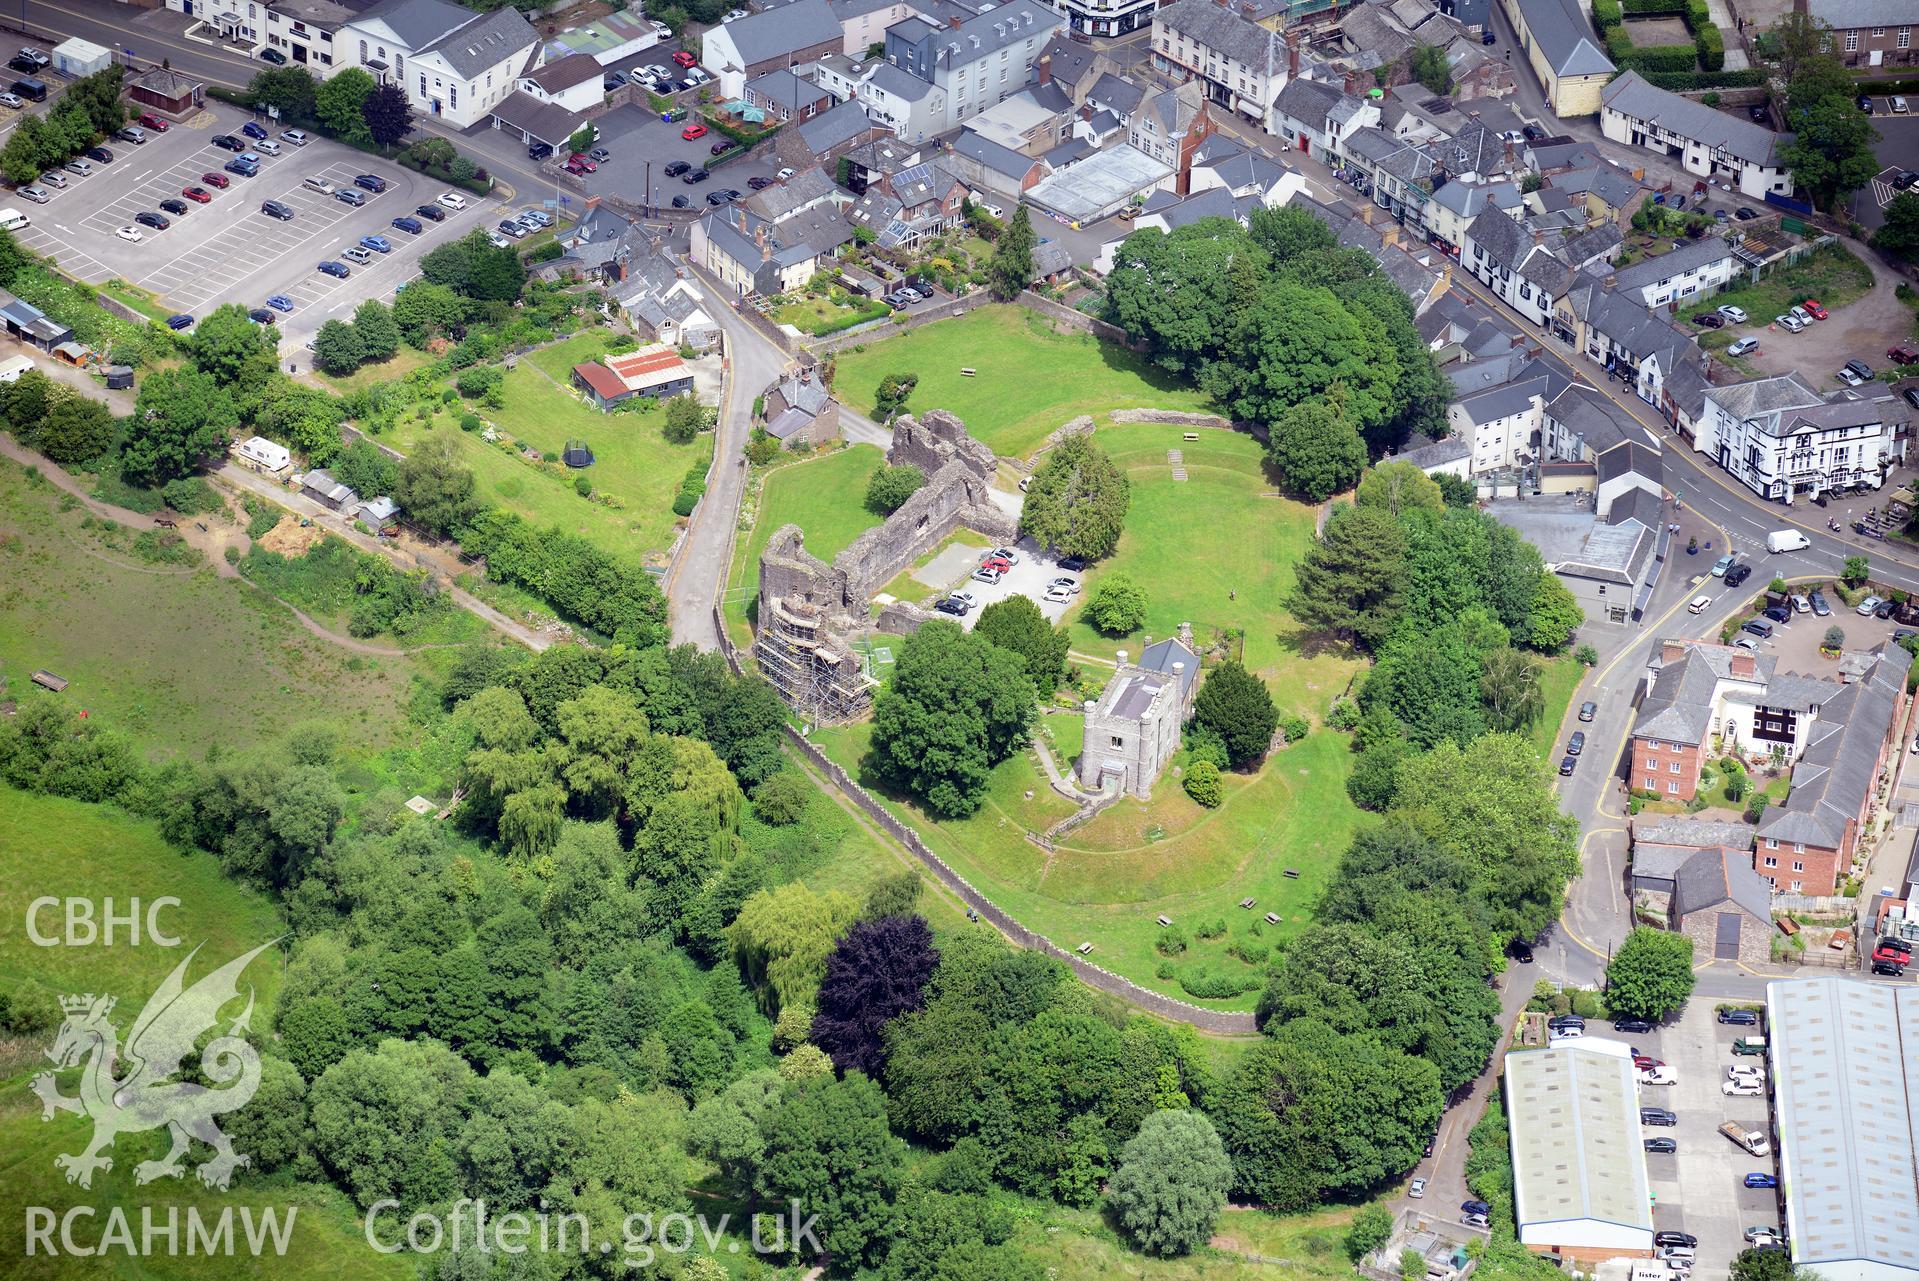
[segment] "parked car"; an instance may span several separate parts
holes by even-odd
[[[1824,321],[1830,318],[1828,312],[1817,299],[1807,299],[1798,306],[1815,320]]]
[[[1423,1198],[1429,1181],[1423,1177],[1412,1179],[1408,1189],[1408,1197],[1414,1199]]]
[[[1775,317],[1774,323],[1788,332],[1793,333],[1801,332],[1805,327],[1805,322],[1787,312]]]
[[[1613,1025],[1615,1031],[1631,1034],[1646,1034],[1653,1031],[1654,1025],[1651,1021],[1641,1018],[1627,1017],[1614,1020]]]
[[[1732,343],[1727,349],[1729,355],[1736,357],[1746,355],[1757,350],[1760,345],[1759,340],[1754,337],[1743,337]]]
[[[1743,1183],[1746,1188],[1753,1189],[1775,1189],[1779,1186],[1776,1176],[1769,1173],[1755,1172],[1744,1176]]]
[[[1643,1147],[1645,1152],[1655,1154],[1674,1154],[1677,1150],[1676,1140],[1666,1137],[1653,1137],[1643,1139]]]
[[[182,331],[192,326],[196,322],[191,314],[182,313],[170,316],[166,322],[168,328],[177,331]]]
[[[1886,357],[1895,364],[1903,366],[1919,363],[1919,347],[1911,343],[1901,343],[1888,348],[1886,352]]]
[[[178,198],[166,198],[157,202],[159,210],[163,213],[177,217],[185,215],[190,212],[190,206]]]
[[[20,48],[19,56],[29,61],[35,69],[42,69],[51,65],[52,60],[51,55],[42,50],[29,46]]]
[[[543,160],[553,155],[553,147],[548,143],[536,141],[528,145],[527,153],[530,160]]]
[[[1748,318],[1747,313],[1741,308],[1731,305],[1722,304],[1716,308],[1716,312],[1730,322],[1736,324],[1744,324]]]
[[[213,146],[236,153],[243,152],[247,149],[245,142],[239,138],[232,135],[223,134],[214,136],[208,140]]]
[[[304,130],[298,129],[283,130],[279,139],[284,143],[298,147],[303,147],[310,141],[310,137]]]
[[[1561,776],[1570,776],[1575,772],[1577,765],[1577,757],[1570,755],[1562,756],[1558,771]]]
[[[578,176],[597,171],[597,163],[577,153],[570,156],[563,167],[568,172]]]
[[[937,602],[934,607],[936,611],[957,617],[964,617],[970,607],[965,603],[953,597],[946,597]]]
[[[250,178],[258,174],[258,163],[236,158],[224,164],[223,169],[227,172],[241,177]]]
[[[723,154],[735,145],[729,140],[723,139],[713,143],[709,149],[709,155],[716,157]]]
[[[671,56],[671,61],[676,65],[682,68],[690,68],[697,65],[698,59],[692,54],[684,50],[677,50]]]
[[[353,181],[353,185],[373,194],[382,194],[387,190],[389,185],[386,180],[375,175],[367,174],[356,175]]]
[[[1515,938],[1508,944],[1508,952],[1517,963],[1524,964],[1531,964],[1534,960],[1534,952],[1529,942],[1522,938]]]
[[[378,235],[364,235],[358,242],[359,246],[383,254],[392,252],[392,244],[386,237]]]
[[[69,185],[68,179],[58,169],[43,174],[39,177],[38,182],[47,186],[63,189]]]
[[[468,203],[465,197],[455,192],[447,192],[441,194],[437,199],[437,203],[446,208],[454,210],[464,210]]]
[[[1854,611],[1861,617],[1872,616],[1882,601],[1878,596],[1869,594],[1860,602]]]
[[[444,221],[447,216],[446,212],[436,204],[423,204],[415,208],[415,213],[422,218],[436,223]]]
[[[690,171],[693,167],[691,163],[684,160],[675,160],[666,165],[663,171],[667,177],[678,177]]]
[[[975,580],[988,584],[997,584],[1003,576],[1003,571],[993,567],[982,566],[974,571],[971,577]]]
[[[1775,623],[1783,625],[1790,622],[1793,616],[1791,609],[1784,605],[1771,605],[1762,611],[1764,617]]]
[[[1843,370],[1850,373],[1863,381],[1871,381],[1877,376],[1873,368],[1862,360],[1854,359],[1849,361],[1843,366]]]
[[[774,180],[769,177],[761,175],[756,175],[748,179],[749,187],[756,192],[772,185]]]
[[[275,49],[269,48],[262,48],[259,52],[259,57],[263,60],[277,66],[285,66],[288,61],[287,56]]]
[[[690,207],[692,202],[690,197],[683,195],[674,195],[671,201],[671,206],[675,208],[684,209]]]
[[[253,323],[265,325],[275,323],[275,318],[272,312],[263,308],[256,308],[248,310],[248,317]]]
[[[1694,315],[1691,319],[1692,323],[1701,327],[1715,330],[1721,328],[1727,323],[1724,317],[1715,312],[1706,312]]]
[[[1721,1025],[1744,1026],[1757,1026],[1760,1020],[1758,1012],[1747,1009],[1722,1009],[1717,1012],[1716,1021]]]
[[[1828,616],[1831,612],[1831,607],[1821,592],[1815,589],[1810,594],[1807,600],[1812,613],[1820,617]]]
[[[136,145],[144,145],[148,140],[146,132],[137,126],[128,126],[118,131],[116,136],[123,140]]]
[[[1908,106],[1906,98],[1902,96],[1893,96],[1890,100],[1890,106],[1893,114],[1908,114]]]
[[[1578,714],[1578,720],[1582,722],[1590,722],[1595,719],[1597,708],[1596,702],[1586,701],[1581,704]]]
[[[247,137],[264,140],[269,137],[268,131],[255,121],[246,121],[241,128],[241,132]]]
[[[1734,217],[1739,220],[1744,221],[1754,220],[1760,215],[1750,207],[1742,206],[1735,210]]]
[[[289,313],[294,310],[294,304],[288,296],[281,294],[276,294],[268,297],[265,303],[272,309],[282,312]]]
[[[222,173],[210,171],[201,174],[201,181],[207,185],[215,188],[224,190],[230,186],[231,180]]]
[[[342,251],[342,256],[352,262],[362,265],[366,265],[372,261],[372,252],[355,244]]]
[[[706,125],[694,121],[683,128],[680,135],[683,140],[692,141],[705,136],[709,131]]]
[[[681,181],[686,184],[691,185],[705,182],[710,178],[710,172],[703,168],[695,168],[682,175]]]
[[[153,211],[142,211],[135,214],[133,218],[134,222],[158,231],[163,231],[171,227],[171,221],[163,215]]]
[[[424,224],[416,218],[409,216],[401,216],[393,219],[390,224],[396,229],[415,236],[423,234]]]
[[[317,269],[322,273],[340,279],[347,279],[350,275],[350,269],[343,263],[333,260],[326,260],[319,263]]]
[[[1642,1125],[1658,1127],[1671,1127],[1676,1126],[1677,1120],[1676,1113],[1668,1109],[1653,1107],[1642,1107],[1640,1111],[1640,1118]]]
[[[528,233],[526,228],[517,221],[509,219],[502,219],[497,225],[499,230],[504,234],[513,239],[524,238]]]
[[[45,204],[50,200],[50,193],[43,188],[35,185],[28,185],[19,189],[18,195],[31,202]]]
[[[1084,572],[1087,562],[1083,557],[1064,557],[1057,561],[1056,566],[1059,570],[1074,573]]]

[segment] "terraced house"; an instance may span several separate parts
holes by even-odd
[[[1694,447],[1761,497],[1792,502],[1801,495],[1812,499],[1837,487],[1864,484],[1877,486],[1897,459],[1896,424],[1908,416],[1891,396],[1868,399],[1841,392],[1827,398],[1794,373],[1711,389],[1705,396],[1705,409],[1694,434]]]
[[[1152,15],[1152,61],[1154,68],[1180,78],[1199,81],[1208,101],[1235,112],[1273,133],[1281,132],[1275,113],[1276,100],[1289,78],[1287,48],[1276,32],[1214,0],[1175,0]]]
[[[1689,801],[1695,797],[1704,761],[1735,753],[1750,759],[1771,757],[1792,765],[1790,790],[1784,803],[1769,807],[1757,827],[1754,870],[1780,892],[1830,895],[1849,868],[1857,839],[1874,811],[1877,784],[1902,723],[1906,705],[1905,680],[1912,657],[1892,643],[1844,656],[1837,679],[1778,671],[1777,659],[1730,646],[1669,638],[1661,643],[1646,672],[1647,691],[1631,735],[1630,786],[1666,800]]]
[[[353,65],[367,70],[379,83],[400,85],[416,111],[443,119],[462,129],[481,121],[516,88],[518,78],[539,68],[543,55],[537,33],[516,8],[508,7],[483,14],[443,0],[387,0],[359,14],[342,27],[336,42],[336,68]]]

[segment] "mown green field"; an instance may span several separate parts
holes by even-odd
[[[418,664],[412,659],[357,656],[305,631],[279,602],[243,584],[216,578],[213,569],[149,564],[107,545],[83,524],[85,512],[46,482],[32,485],[21,467],[0,461],[0,671],[16,697],[34,669],[46,668],[70,680],[63,700],[132,735],[143,749],[157,756],[200,756],[210,746],[242,747],[282,737],[290,724],[324,714],[358,741],[374,747],[393,739]]]
[[[750,616],[758,593],[760,556],[773,533],[787,523],[799,524],[805,535],[805,548],[827,563],[858,536],[884,519],[866,508],[864,501],[867,484],[875,468],[884,460],[881,449],[869,444],[857,444],[807,460],[783,465],[767,473],[761,485],[751,531],[738,537],[727,583],[725,611],[729,621],[743,625]]]
[[[1122,347],[1081,334],[1058,334],[1037,314],[1015,305],[985,307],[837,355],[834,389],[843,402],[872,417],[878,384],[888,374],[914,373],[920,378],[907,407],[913,412],[943,407],[965,420],[970,432],[1001,456],[1025,457],[1051,432],[1078,415],[1100,415],[1116,409],[1147,407],[1210,412],[1212,403],[1190,385]],[[962,367],[976,370],[971,377],[960,373]]]

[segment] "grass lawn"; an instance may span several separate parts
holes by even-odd
[[[1260,1210],[1228,1208],[1220,1214],[1212,1244],[1184,1257],[1164,1259],[1143,1255],[1117,1242],[1107,1221],[1095,1211],[1075,1211],[1051,1204],[1016,1217],[1020,1225],[1011,1241],[1053,1281],[1213,1281],[1350,1281],[1354,1271],[1343,1253],[1343,1242],[1352,1210],[1340,1209],[1308,1215],[1278,1216]]]
[[[1346,651],[1322,649],[1303,636],[1281,602],[1294,583],[1293,567],[1313,540],[1313,509],[1274,495],[1261,470],[1261,447],[1249,435],[1213,430],[1201,430],[1199,442],[1185,442],[1181,428],[1153,423],[1098,427],[1096,441],[1130,476],[1133,497],[1117,553],[1089,571],[1079,604],[1066,615],[1074,651],[1110,659],[1122,647],[1137,657],[1145,635],[1161,638],[1175,634],[1181,622],[1191,622],[1197,643],[1207,645],[1215,629],[1244,628],[1244,663],[1267,680],[1281,708],[1319,719],[1363,665]],[[1147,623],[1131,637],[1107,638],[1079,618],[1102,576],[1123,571],[1144,589],[1148,599]],[[1168,449],[1181,449],[1188,480],[1175,482],[1166,459]]]
[[[738,537],[727,584],[725,612],[729,620],[746,623],[758,596],[760,555],[773,534],[786,523],[798,524],[804,532],[806,550],[828,563],[860,534],[884,521],[864,506],[866,487],[874,469],[884,460],[882,450],[871,444],[857,444],[807,460],[786,464],[766,473],[760,486],[753,526]]]
[[[814,335],[835,332],[866,320],[878,319],[891,314],[891,308],[876,301],[863,305],[854,305],[821,295],[799,295],[771,311],[770,318],[777,324],[788,324],[804,333]]]
[[[1528,730],[1528,735],[1543,760],[1555,766],[1564,749],[1560,737],[1561,726],[1576,689],[1587,669],[1569,657],[1563,656],[1545,661],[1541,675],[1541,687],[1544,698],[1543,712]]]
[[[136,311],[147,318],[163,325],[173,313],[159,303],[151,293],[116,277],[98,286],[99,292]]]
[[[76,709],[88,709],[156,755],[197,757],[216,743],[230,749],[281,738],[289,725],[314,713],[287,710],[325,708],[344,733],[373,748],[397,734],[412,678],[422,669],[413,659],[358,657],[305,632],[280,603],[244,584],[216,578],[212,570],[148,564],[106,546],[82,525],[83,509],[62,510],[62,495],[48,484],[30,485],[22,468],[0,462],[0,666],[17,698],[35,668],[48,668],[73,682],[61,697]]]
[[[1123,801],[1067,836],[1051,855],[1024,838],[1073,812],[1072,802],[1050,790],[1033,753],[1022,753],[995,768],[983,809],[967,819],[937,822],[907,798],[886,798],[940,856],[1024,924],[1069,949],[1091,940],[1095,961],[1143,985],[1186,998],[1176,978],[1159,979],[1156,916],[1163,913],[1189,928],[1203,919],[1225,918],[1232,932],[1215,940],[1194,940],[1178,967],[1256,975],[1258,971],[1226,953],[1229,944],[1274,940],[1307,924],[1312,904],[1362,819],[1343,788],[1351,757],[1345,736],[1320,732],[1269,759],[1257,776],[1228,775],[1225,804],[1209,812],[1193,803],[1168,774],[1148,802]],[[814,731],[814,741],[857,777],[873,731],[870,723]],[[1204,1004],[1251,1009],[1257,992]],[[1247,895],[1257,900],[1254,913],[1235,906]],[[1269,910],[1282,918],[1275,928],[1262,919]]]
[[[606,354],[608,340],[613,336],[612,331],[604,327],[594,326],[531,353],[523,358],[563,385],[570,385],[572,366],[597,360]]]
[[[1024,457],[1049,433],[1082,413],[1096,415],[1120,408],[1151,407],[1204,412],[1213,408],[1203,394],[1124,348],[1085,335],[1056,333],[1042,318],[1016,305],[984,306],[957,318],[932,323],[906,334],[839,353],[834,386],[843,401],[871,417],[878,383],[886,374],[913,373],[920,377],[908,409],[946,408],[964,420],[971,433],[1002,456]],[[962,366],[977,369],[977,377],[961,376]]]
[[[425,353],[403,344],[390,359],[385,361],[365,364],[349,375],[334,377],[315,368],[314,372],[328,389],[340,394],[368,388],[375,384],[400,379],[429,363],[432,358]]]
[[[1774,317],[1808,298],[1816,298],[1833,313],[1870,290],[1873,282],[1871,269],[1842,247],[1835,245],[1821,248],[1793,266],[1776,271],[1757,284],[1728,290],[1682,312],[1683,317],[1723,305],[1737,306],[1749,314],[1747,324],[1700,332],[1701,346],[1719,355],[1737,337],[1762,334]]]

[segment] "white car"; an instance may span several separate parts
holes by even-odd
[[[661,40],[671,39],[672,34],[671,29],[662,22],[655,20],[649,20],[649,26]]]
[[[989,556],[1005,559],[1011,565],[1018,564],[1020,559],[1019,554],[1015,550],[1005,547],[993,549]]]
[[[1002,571],[996,568],[982,566],[971,574],[973,579],[990,585],[999,583],[1003,576]]]
[[[1677,1084],[1677,1074],[1669,1067],[1663,1064],[1638,1073],[1638,1082],[1643,1085],[1651,1085],[1668,1086]]]
[[[1426,1178],[1414,1178],[1408,1187],[1408,1196],[1413,1199],[1423,1198],[1428,1182]]]
[[[722,15],[720,22],[724,23],[730,23],[749,16],[746,10],[737,8],[728,11]]]
[[[1044,603],[1060,605],[1069,604],[1073,598],[1071,593],[1055,587],[1050,587],[1044,593],[1042,597]]]
[[[1748,1080],[1762,1082],[1766,1079],[1764,1069],[1755,1065],[1741,1065],[1730,1065],[1725,1069],[1727,1078],[1731,1080]]]
[[[1057,590],[1064,591],[1069,596],[1078,594],[1080,587],[1079,581],[1070,577],[1061,576],[1050,580],[1048,584],[1048,591]]]
[[[774,180],[783,182],[793,176],[795,172],[791,167],[783,167],[776,172]]]
[[[463,210],[468,206],[466,198],[454,192],[447,192],[439,196],[437,202],[444,207],[454,210]]]
[[[510,248],[513,242],[496,230],[492,230],[487,233],[487,238],[494,247],[503,249]]]
[[[138,243],[144,241],[145,237],[141,231],[134,226],[128,225],[117,229],[115,233],[119,238],[131,242]]]
[[[1836,374],[1837,378],[1844,382],[1849,386],[1856,387],[1861,386],[1866,380],[1861,377],[1853,370],[1847,367],[1841,367]]]
[[[1907,114],[1909,109],[1907,99],[1902,96],[1895,96],[1890,99],[1890,107],[1893,114]]]
[[[951,594],[954,599],[963,602],[970,609],[977,605],[977,595],[970,589],[962,589]]]
[[[1723,1082],[1721,1087],[1723,1095],[1731,1097],[1757,1097],[1764,1095],[1764,1086],[1758,1082],[1741,1080],[1728,1080]]]
[[[1737,324],[1745,323],[1748,318],[1747,313],[1740,307],[1729,305],[1722,305],[1716,308],[1717,313],[1730,322]]]

